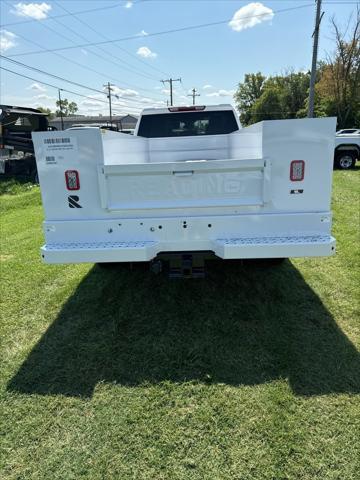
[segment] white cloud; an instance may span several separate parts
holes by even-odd
[[[130,89],[123,89],[116,86],[113,86],[112,89],[113,94],[118,96],[119,97],[135,97],[139,95],[139,94],[136,90]]]
[[[137,53],[138,55],[144,58],[156,58],[157,56],[157,54],[156,53],[151,51],[148,47],[145,46],[138,48]]]
[[[0,52],[3,53],[10,49],[11,48],[12,48],[17,45],[16,44],[15,40],[16,36],[15,34],[9,31],[5,30],[0,30]]]
[[[41,92],[46,92],[46,88],[42,85],[36,82],[34,83],[33,83],[25,89],[30,90],[35,90]]]
[[[152,98],[143,97],[145,98],[141,98],[140,101],[141,103],[152,104],[153,104],[154,100],[150,99]]]
[[[209,84],[207,84],[203,86],[204,91],[205,89],[209,89],[213,88],[213,86]]]
[[[97,101],[99,100],[86,99],[81,102],[81,106],[90,107],[96,107],[98,109],[101,105],[102,107],[102,102]]]
[[[240,9],[236,11],[232,19],[229,23],[229,25],[233,30],[238,31],[253,27],[265,21],[271,21],[274,15],[272,9],[265,6],[261,3],[257,2],[253,2],[240,8]]]
[[[54,97],[44,94],[40,94],[38,95],[37,95],[33,97],[34,99],[43,100],[56,100],[56,97]]]
[[[233,96],[235,92],[235,90],[229,90],[221,89],[215,92],[211,93],[210,93],[205,96],[209,97],[222,97]]]
[[[42,3],[23,3],[21,2],[15,5],[15,10],[11,10],[11,12],[18,16],[25,17],[29,17],[37,20],[41,20],[47,18],[48,13],[52,7],[48,4],[44,2]]]
[[[124,6],[124,8],[130,9],[130,7],[131,9],[133,5],[133,1],[130,0],[126,2]]]

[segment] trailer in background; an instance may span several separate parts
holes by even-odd
[[[28,176],[33,180],[37,181],[37,170],[33,144],[31,136],[33,132],[42,132],[55,129],[49,126],[46,114],[36,109],[5,105],[0,105],[0,174],[7,175],[23,175]]]

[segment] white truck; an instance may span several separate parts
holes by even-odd
[[[193,271],[192,257],[197,254],[212,255],[222,259],[272,258],[330,256],[335,252],[335,240],[331,235],[332,214],[330,210],[336,118],[264,121],[241,129],[235,111],[230,105],[175,107],[160,109],[144,109],[133,136],[105,130],[89,128],[33,134],[45,217],[43,225],[46,243],[40,250],[45,263],[69,263],[148,262],[162,255],[172,255],[183,260],[177,268],[181,273]]]
[[[350,169],[354,167],[356,162],[356,158],[360,160],[360,129],[344,129],[336,132],[335,143],[335,166],[340,169],[346,170]]]

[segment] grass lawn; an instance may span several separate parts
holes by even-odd
[[[2,361],[0,382],[1,478],[6,480],[39,479],[54,480],[83,479],[219,480],[228,479],[249,480],[318,479],[355,480],[360,478],[360,413],[359,230],[359,169],[349,172],[336,171],[334,182],[334,233],[338,241],[336,257],[324,259],[296,259],[275,267],[221,264],[213,267],[205,280],[175,281],[148,273],[104,270],[92,265],[46,266],[39,261],[39,248],[42,243],[42,211],[39,189],[28,185],[3,184],[1,232]]]

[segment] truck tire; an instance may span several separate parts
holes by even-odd
[[[356,156],[355,152],[349,151],[340,151],[336,153],[335,164],[335,166],[339,169],[344,170],[348,170],[354,168],[356,160]]]

